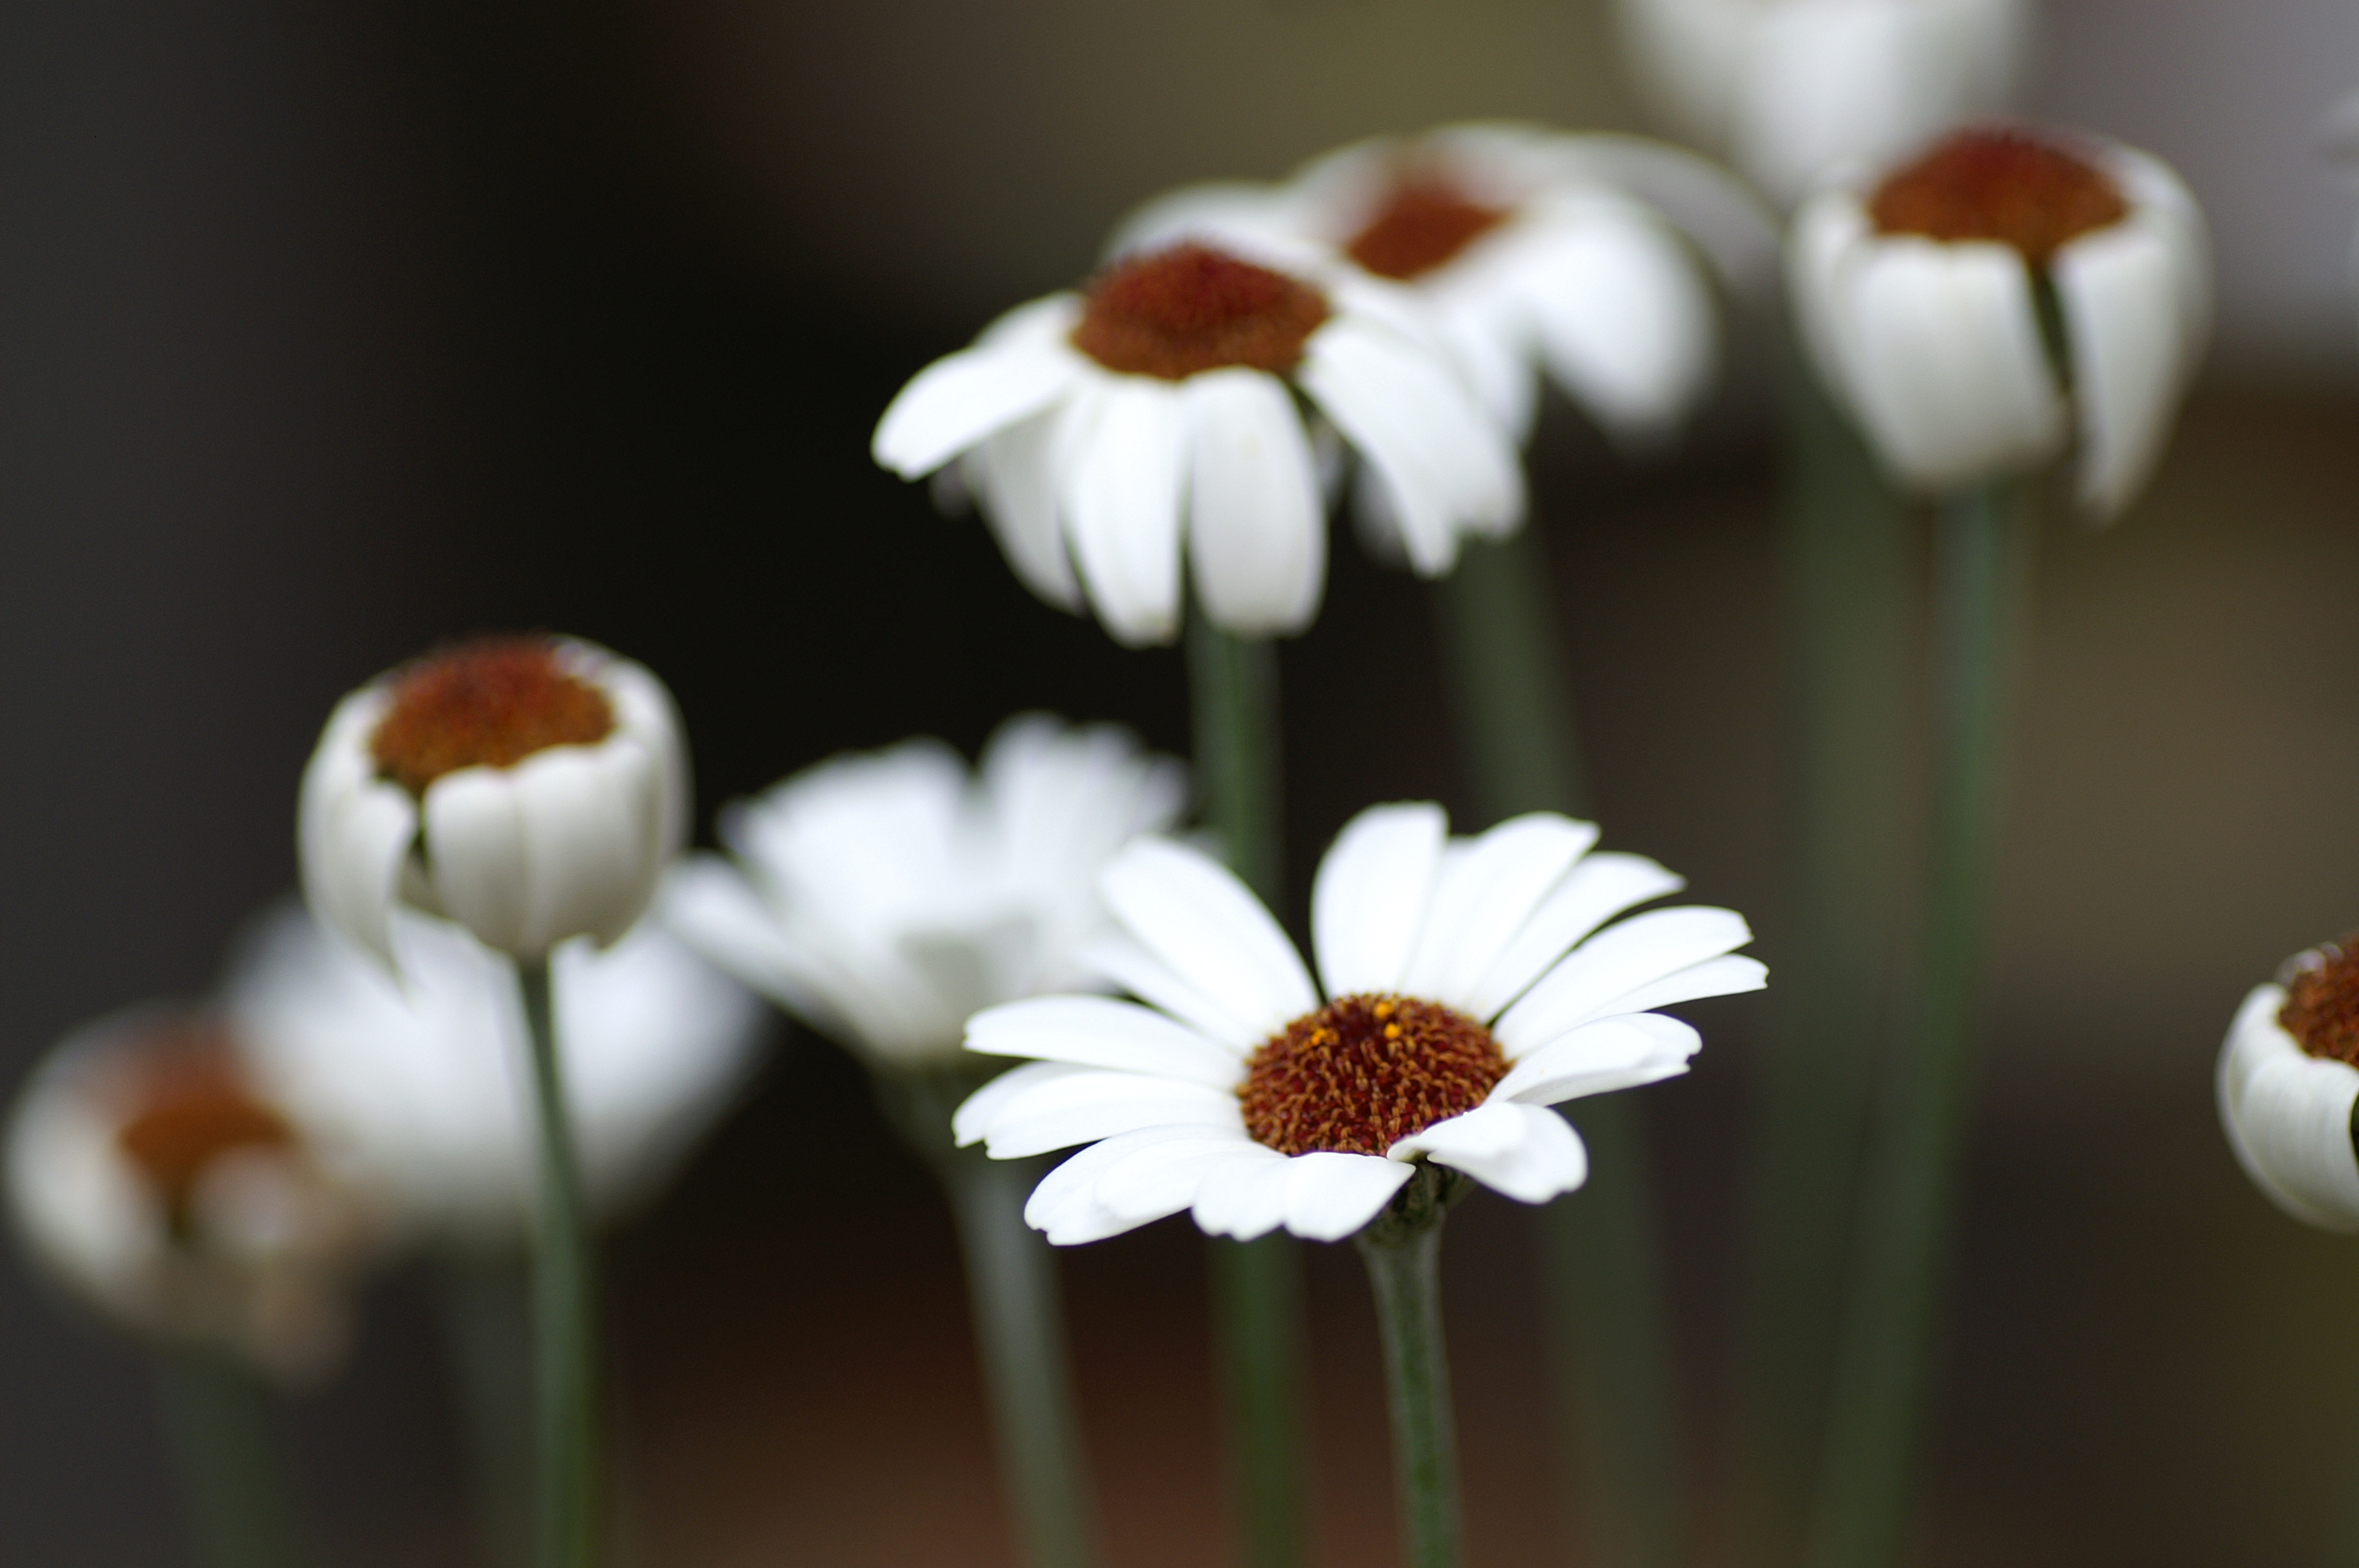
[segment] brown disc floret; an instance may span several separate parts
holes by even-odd
[[[1393,280],[1414,280],[1454,260],[1469,244],[1506,220],[1507,211],[1478,202],[1448,180],[1429,173],[1405,175],[1395,181],[1382,204],[1345,245],[1345,254],[1364,270]]]
[[[508,636],[476,638],[427,655],[393,676],[393,700],[371,738],[371,749],[380,774],[419,798],[438,777],[470,766],[508,767],[549,746],[595,744],[614,730],[613,708],[604,694],[564,667],[558,643],[545,636]]]
[[[2322,949],[2320,961],[2299,968],[2287,986],[2287,999],[2278,1014],[2278,1023],[2310,1056],[2338,1060],[2359,1067],[2359,933],[2338,945]]]
[[[125,1114],[116,1134],[116,1144],[146,1177],[164,1204],[170,1228],[177,1234],[187,1231],[194,1190],[208,1168],[220,1157],[240,1149],[287,1149],[297,1138],[286,1118],[253,1093],[229,1035],[217,1024],[200,1021],[175,1022],[142,1042],[128,1071]]]
[[[2122,221],[2129,206],[2113,178],[2088,156],[2063,142],[2012,127],[1977,127],[1956,132],[1886,178],[1869,200],[1868,211],[1876,230],[1886,234],[1918,234],[1943,241],[1995,241],[2014,247],[2034,266],[2045,265],[2060,247],[2081,235]]]
[[[1257,1141],[1289,1156],[1323,1151],[1382,1156],[1397,1141],[1482,1105],[1508,1067],[1497,1043],[1484,1024],[1444,1005],[1390,994],[1358,994],[1343,997],[1292,1022],[1254,1052],[1241,1096],[1246,1131]]]
[[[1071,343],[1111,371],[1175,381],[1214,369],[1240,367],[1283,374],[1299,363],[1308,338],[1331,314],[1321,292],[1285,275],[1193,242],[1118,261],[1093,283]]]

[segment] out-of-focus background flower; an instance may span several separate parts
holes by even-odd
[[[18,0],[0,16],[0,680],[11,740],[0,778],[1,1085],[73,1023],[138,998],[211,985],[240,923],[292,883],[294,787],[322,714],[355,681],[446,634],[540,624],[596,638],[652,665],[679,693],[698,764],[699,816],[828,752],[933,731],[969,750],[1019,708],[1128,721],[1164,750],[1186,749],[1177,654],[1130,654],[1025,593],[975,522],[947,522],[866,459],[868,428],[902,378],[1008,303],[1072,281],[1129,204],[1181,179],[1277,174],[1337,141],[1473,115],[1635,126],[1599,0],[1206,0],[1201,4],[389,4]],[[2155,1566],[2310,1561],[2359,1526],[2359,1249],[2278,1217],[2237,1173],[2211,1112],[2210,1062],[2239,997],[2289,953],[2359,925],[2359,334],[2346,282],[2357,192],[2315,152],[2317,118],[2359,75],[2359,12],[2335,0],[2051,0],[2028,107],[2151,148],[2185,173],[2212,222],[2223,293],[2212,362],[2151,492],[2110,533],[2049,524],[2004,886],[1998,972],[1924,1560]],[[626,1532],[666,1568],[776,1561],[1006,1562],[947,1217],[833,1048],[799,1034],[680,1186],[610,1250]],[[1630,468],[1560,407],[1545,421],[1535,471],[1607,840],[1687,870],[1699,897],[1752,910],[1775,967],[1782,724],[1766,333],[1754,328],[1731,387],[1679,452]],[[1208,1561],[1224,1548],[1195,1241],[1176,1223],[1067,1258],[1083,1400],[1117,1568]],[[0,1269],[0,1551],[12,1562],[156,1566],[182,1552],[141,1362]],[[1372,799],[1461,794],[1419,589],[1343,547],[1318,628],[1285,650],[1295,880],[1344,816]],[[342,1563],[463,1563],[462,1482],[423,1291],[398,1278],[372,1296],[353,1370],[293,1418],[300,1470]],[[1456,1225],[1448,1275],[1474,1557],[1497,1568],[1568,1561],[1574,1549],[1550,1459],[1527,1216],[1485,1196]],[[1747,1011],[1722,1003],[1695,1075],[1648,1097],[1668,1182],[1693,1452],[1709,1479],[1723,1450]],[[1369,1313],[1349,1257],[1314,1257],[1320,1562],[1386,1562],[1393,1550]]]

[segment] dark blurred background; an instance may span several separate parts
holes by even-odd
[[[291,883],[295,778],[335,697],[437,638],[485,627],[550,626],[612,643],[670,680],[690,723],[702,811],[832,752],[930,730],[970,749],[1017,708],[1127,719],[1164,748],[1185,746],[1180,670],[1031,601],[981,532],[868,466],[866,433],[899,380],[1007,304],[1074,279],[1126,204],[1180,178],[1274,174],[1337,140],[1473,114],[1632,124],[1596,0],[1287,0],[599,4],[18,0],[0,14],[0,688],[13,741],[0,776],[0,1087],[68,1026],[137,997],[204,989],[238,923]],[[2359,1249],[2282,1220],[2236,1174],[2210,1111],[2210,1060],[2235,1001],[2288,954],[2359,922],[2359,341],[2345,279],[2355,199],[2312,150],[2316,117],[2359,76],[2359,12],[2338,0],[2057,0],[2033,106],[2156,149],[2188,175],[2212,218],[2223,283],[2218,348],[2153,493],[2112,531],[2046,530],[1988,1057],[1926,1541],[1929,1563],[2313,1564],[2359,1528]],[[947,1218],[832,1046],[798,1034],[679,1189],[612,1250],[625,1510],[640,1562],[688,1568],[776,1562],[1007,1563]],[[1774,967],[1783,769],[1770,418],[1756,390],[1732,392],[1669,460],[1628,469],[1560,409],[1543,433],[1536,479],[1607,838],[1686,871],[1698,896],[1753,912]],[[1224,1545],[1194,1239],[1174,1222],[1067,1258],[1087,1416],[1118,1568],[1219,1561]],[[0,1269],[0,1561],[143,1568],[183,1560],[142,1360]],[[1297,881],[1337,824],[1372,799],[1459,794],[1421,591],[1343,546],[1319,627],[1285,654]],[[466,1563],[459,1468],[423,1292],[400,1278],[377,1292],[351,1375],[290,1414],[310,1502],[345,1564]],[[1500,1567],[1577,1559],[1549,1441],[1528,1217],[1486,1195],[1453,1224],[1449,1285],[1475,1560]],[[1712,1044],[1690,1079],[1648,1092],[1669,1201],[1695,1462],[1720,1472],[1738,1172],[1757,1002],[1700,1009]],[[1394,1552],[1373,1329],[1353,1258],[1315,1249],[1320,1562],[1386,1563]]]

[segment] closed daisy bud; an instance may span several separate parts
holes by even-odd
[[[2359,1156],[2354,1149],[2354,1112],[2359,1106],[2359,950],[2348,944],[2317,948],[2289,960],[2278,982],[2255,988],[2236,1014],[2220,1055],[2216,1087],[2223,1126],[2240,1163],[2263,1193],[2292,1217],[2332,1231],[2359,1233]]]
[[[238,1039],[219,1018],[158,1008],[100,1022],[67,1040],[40,1065],[20,1094],[6,1133],[8,1201],[27,1250],[43,1270],[119,1325],[163,1343],[225,1349],[282,1381],[315,1381],[336,1365],[349,1337],[351,1282],[372,1252],[375,1227],[353,1191],[328,1174],[287,1110],[266,1094]]]
[[[1896,479],[1920,492],[1943,492],[2038,469],[2077,442],[2079,498],[2093,515],[2108,520],[2132,501],[2157,462],[2209,330],[2209,263],[2201,219],[2184,186],[2158,160],[2124,146],[2008,126],[1959,131],[1873,184],[1836,182],[1812,195],[1796,216],[1787,256],[1796,309],[1820,369]]]
[[[544,636],[506,636],[458,643],[394,671],[347,697],[332,713],[302,781],[299,845],[306,895],[321,922],[385,962],[393,963],[392,909],[401,902],[462,925],[486,945],[521,959],[538,959],[572,935],[611,944],[640,917],[684,838],[689,805],[685,751],[670,695],[646,668],[584,642]]]

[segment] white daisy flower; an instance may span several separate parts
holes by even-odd
[[[2354,1154],[2354,1114],[2359,1101],[2359,949],[2331,946],[2296,956],[2278,982],[2253,989],[2234,1017],[2219,1060],[2216,1087],[2222,1123],[2238,1160],[2256,1186],[2286,1213],[2307,1223],[2343,1234],[2359,1232],[2359,1154]]]
[[[2020,73],[2030,22],[2027,0],[1619,0],[1625,56],[1660,118],[1685,137],[1726,157],[1781,206],[1792,204],[1829,168],[1845,161],[1886,164],[1949,126],[2006,108]]]
[[[960,1064],[962,1027],[974,1011],[1022,996],[1103,984],[1082,954],[1108,926],[1095,884],[1106,862],[1136,834],[1169,827],[1182,810],[1187,787],[1180,764],[1143,752],[1129,733],[1111,726],[1070,727],[1036,714],[1011,720],[990,741],[975,771],[940,742],[918,739],[878,752],[841,756],[802,772],[723,814],[721,832],[735,860],[702,854],[685,861],[667,892],[661,915],[683,940],[806,1022],[882,1066],[908,1069]]]
[[[225,1348],[281,1380],[313,1381],[334,1368],[349,1338],[351,1283],[374,1249],[375,1225],[359,1199],[315,1159],[288,1111],[270,1098],[251,1070],[241,1041],[219,1019],[170,1008],[149,1008],[97,1022],[59,1044],[20,1091],[6,1130],[7,1195],[20,1237],[43,1270],[114,1321],[147,1337]]]
[[[1424,1157],[1536,1204],[1582,1184],[1587,1156],[1555,1103],[1682,1074],[1701,1041],[1691,1027],[1649,1010],[1679,1001],[1761,988],[1766,969],[1733,951],[1751,939],[1744,919],[1725,909],[1674,908],[1604,923],[1682,884],[1650,860],[1591,851],[1598,829],[1547,813],[1515,818],[1473,839],[1450,839],[1437,806],[1373,807],[1349,824],[1321,864],[1311,920],[1323,993],[1276,922],[1234,876],[1201,852],[1154,838],[1132,846],[1108,868],[1102,887],[1123,933],[1095,956],[1147,1005],[1083,995],[1038,998],[982,1011],[967,1026],[971,1051],[1038,1059],[982,1088],[957,1112],[957,1137],[1008,1159],[1087,1143],[1037,1187],[1026,1217],[1058,1244],[1096,1240],[1188,1208],[1207,1233],[1249,1238],[1279,1227],[1321,1241],[1353,1235],[1381,1212]]]
[[[1117,232],[1116,254],[1197,237],[1222,243],[1268,236],[1327,246],[1368,273],[1413,288],[1433,315],[1440,336],[1493,417],[1520,438],[1529,436],[1541,370],[1615,438],[1641,445],[1661,439],[1690,414],[1711,385],[1719,335],[1707,260],[1741,285],[1772,271],[1776,246],[1767,217],[1745,189],[1705,160],[1668,146],[1624,135],[1573,135],[1526,124],[1478,124],[1361,143],[1316,159],[1282,185],[1215,184],[1181,189],[1147,206]]]
[[[1430,577],[1450,570],[1462,533],[1503,535],[1522,519],[1523,484],[1512,445],[1462,387],[1413,297],[1300,247],[1183,243],[1121,257],[1080,293],[1060,293],[1010,311],[969,347],[928,367],[896,397],[875,432],[875,460],[913,480],[958,460],[1016,573],[1041,598],[1071,611],[1087,602],[1116,640],[1133,645],[1170,642],[1180,632],[1183,545],[1194,598],[1212,623],[1245,636],[1299,633],[1313,620],[1324,588],[1326,541],[1320,466],[1299,397],[1364,460],[1386,492],[1413,564]]]
[[[2209,325],[2209,265],[2202,220],[2185,187],[2157,159],[2124,146],[2009,127],[1959,131],[1873,186],[1839,181],[1812,195],[1797,215],[1788,247],[1790,291],[1816,362],[1894,476],[1911,487],[1938,493],[2041,466],[2078,438],[2080,499],[2099,518],[2115,515],[2139,491],[2160,455],[2181,394],[2197,366]]]
[[[519,1245],[538,1193],[538,1122],[526,1070],[525,1021],[514,967],[458,927],[404,909],[391,912],[389,929],[399,980],[293,907],[276,913],[258,928],[234,967],[223,1002],[263,1078],[341,1176],[375,1195],[411,1234],[431,1243],[483,1249]],[[608,1217],[651,1196],[732,1099],[756,1065],[765,1012],[757,1000],[649,923],[604,950],[575,940],[551,955],[551,983],[578,1150],[592,1210]]]
[[[668,690],[644,667],[578,640],[533,636],[487,638],[451,646],[387,674],[344,698],[333,712],[303,776],[299,842],[306,897],[321,921],[379,958],[393,962],[392,910],[400,902],[460,923],[490,946],[520,959],[537,959],[577,934],[610,944],[639,919],[685,834],[690,793],[679,723]]]

